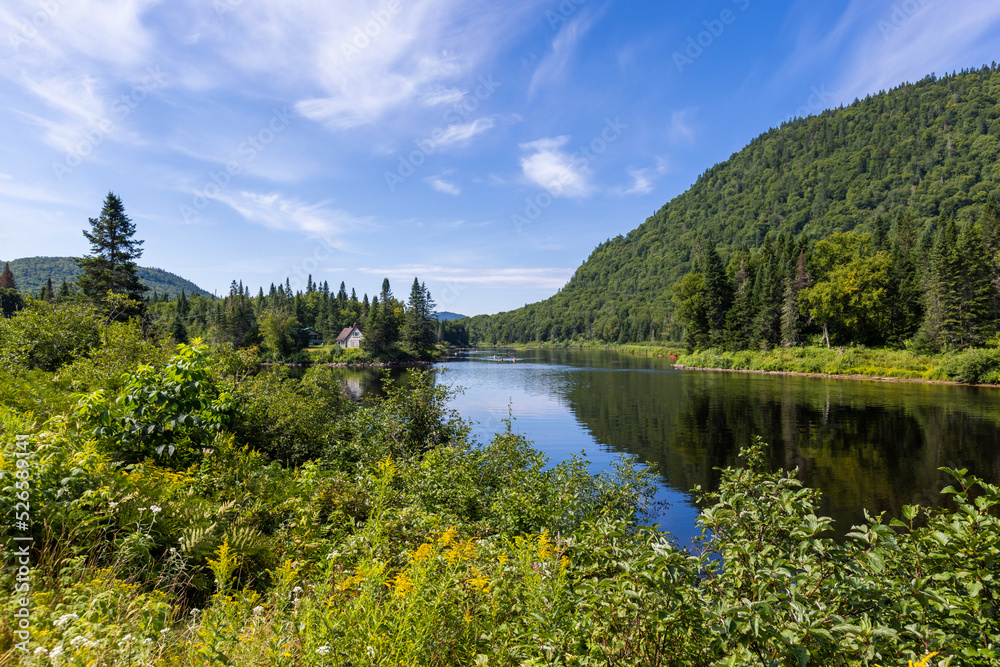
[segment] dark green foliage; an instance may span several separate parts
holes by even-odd
[[[54,371],[63,365],[87,354],[89,350],[100,342],[100,320],[96,312],[89,306],[77,303],[51,304],[46,302],[32,301],[25,307],[14,313],[12,317],[0,319],[0,365],[10,370],[21,371],[31,369]]]
[[[424,355],[434,347],[436,340],[436,327],[432,316],[435,305],[427,288],[415,278],[411,290],[407,306],[405,325],[403,336],[404,340],[417,354]]]
[[[11,316],[17,311],[24,307],[25,301],[21,294],[16,289],[10,289],[4,288],[0,290],[0,315],[6,318]]]
[[[550,339],[558,325],[558,340],[593,339],[623,342],[648,340],[654,329],[658,338],[680,339],[685,319],[676,317],[672,286],[695,269],[697,239],[710,239],[734,278],[732,260],[742,249],[759,250],[770,236],[813,241],[851,230],[872,233],[874,253],[891,251],[892,226],[904,216],[908,223],[898,241],[904,254],[920,268],[918,241],[942,214],[962,228],[988,214],[984,208],[1000,191],[1000,71],[987,67],[937,79],[930,77],[813,117],[799,119],[762,134],[728,160],[708,169],[688,191],[678,196],[632,232],[600,244],[563,289],[550,299],[509,312],[469,319],[472,342],[531,342]],[[728,329],[729,346],[740,344],[735,335],[749,326],[758,338],[753,345],[774,345],[781,341],[781,319],[790,259],[786,248],[780,259],[765,261],[757,294],[773,296],[774,302],[740,303]],[[900,342],[912,329],[913,311],[895,326],[890,339]],[[997,248],[996,222],[991,222],[991,231],[981,231],[987,248]],[[879,340],[878,322],[864,326],[863,339]],[[757,283],[758,267],[744,267],[752,288]],[[996,278],[995,252],[987,252],[992,277]],[[993,294],[989,307],[1000,312],[1000,298]],[[821,335],[821,322],[814,321],[809,335]],[[735,301],[740,301],[741,283],[734,279]]]
[[[108,293],[121,294],[139,302],[147,289],[139,280],[135,260],[141,257],[143,241],[134,239],[135,226],[126,214],[121,200],[109,191],[99,218],[90,218],[91,231],[84,230],[83,234],[91,244],[91,255],[74,259],[82,273],[76,280],[84,295],[96,303],[103,300]]]
[[[69,296],[69,292],[64,290],[63,283],[67,284],[67,290],[75,283],[76,279],[82,272],[70,257],[32,257],[12,260],[9,264],[20,288],[27,293],[36,293],[51,277],[53,284],[60,283],[57,293],[60,297]],[[141,283],[149,290],[173,299],[177,298],[182,289],[187,291],[188,295],[195,294],[210,297],[210,293],[187,280],[181,277],[158,268],[137,267],[137,272]]]
[[[11,270],[9,262],[5,262],[3,270],[0,274],[0,289],[4,289],[17,290],[15,278]]]
[[[201,458],[201,448],[207,446],[228,421],[232,398],[217,386],[211,375],[208,347],[196,340],[194,346],[179,344],[176,353],[162,369],[141,365],[131,373],[118,397],[110,397],[101,389],[80,399],[74,416],[119,459],[133,462],[156,456],[172,467],[184,467]]]

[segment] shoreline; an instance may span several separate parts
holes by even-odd
[[[307,363],[295,362],[283,363],[285,362],[263,362],[259,364],[260,366],[273,367],[305,367],[322,366],[345,368],[382,368],[405,367],[413,367],[431,365],[439,362],[427,360],[417,360],[413,361],[366,362],[311,362]]]
[[[836,374],[814,373],[795,371],[783,371],[701,367],[687,366],[683,364],[673,364],[674,368],[678,370],[705,371],[758,374],[763,375],[794,376],[826,379],[863,380],[896,383],[912,383],[946,385],[969,387],[979,387],[997,389],[1000,385],[994,384],[973,384],[960,382],[952,380],[937,380],[921,378],[907,378],[888,376],[881,376],[858,374]]]

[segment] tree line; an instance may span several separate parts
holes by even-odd
[[[695,267],[671,291],[683,339],[691,348],[756,349],[796,345],[811,341],[827,345],[909,346],[920,352],[939,352],[996,343],[1000,324],[1000,220],[995,200],[991,197],[978,220],[959,225],[954,218],[943,216],[918,235],[911,214],[901,214],[891,223],[879,217],[872,232],[837,232],[815,243],[803,236],[769,235],[759,249],[735,252],[724,265],[714,244],[698,244]]]
[[[354,287],[348,292],[344,281],[334,293],[327,282],[315,282],[310,274],[305,290],[292,290],[289,279],[251,296],[250,288],[234,280],[227,295],[220,299],[200,294],[188,295],[183,288],[175,299],[149,292],[139,279],[136,261],[142,255],[142,241],[135,238],[136,229],[117,194],[108,193],[99,217],[89,219],[90,229],[82,232],[91,244],[91,254],[74,260],[82,272],[74,282],[64,281],[56,291],[50,278],[37,296],[37,300],[54,303],[83,302],[98,306],[110,320],[126,321],[137,317],[147,327],[164,328],[175,341],[183,344],[196,337],[240,347],[259,346],[269,360],[301,359],[301,352],[317,336],[332,343],[343,329],[357,325],[363,330],[362,348],[374,358],[428,357],[439,341],[468,344],[464,327],[434,320],[434,302],[425,284],[415,277],[407,301],[394,298],[388,278],[383,280],[381,292],[370,299],[366,293],[360,300]],[[6,318],[29,305],[32,297],[19,292],[8,262],[0,275],[0,307]]]

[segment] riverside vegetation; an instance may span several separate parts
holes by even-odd
[[[1000,488],[954,469],[950,509],[903,507],[903,522],[874,515],[839,542],[825,537],[831,520],[816,515],[817,491],[802,487],[791,473],[763,469],[765,445],[757,440],[742,450],[743,468],[724,470],[718,492],[700,491],[702,538],[690,549],[679,548],[669,536],[641,525],[652,484],[648,473],[628,460],[612,472],[592,477],[579,458],[553,466],[509,427],[484,443],[470,441],[468,425],[447,409],[448,393],[427,373],[415,371],[404,385],[360,403],[345,398],[328,367],[313,367],[299,380],[260,370],[257,350],[193,342],[177,345],[134,320],[122,322],[80,303],[51,304],[28,299],[24,308],[0,322],[0,511],[9,537],[25,480],[30,490],[30,640],[15,635],[18,594],[0,597],[0,660],[28,665],[879,665],[989,665],[1000,661],[1000,593],[996,581],[1000,542]],[[13,593],[16,583],[15,543],[5,539],[0,550],[0,588]],[[28,435],[27,467],[16,466],[16,436]]]

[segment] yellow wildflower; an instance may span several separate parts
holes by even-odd
[[[546,528],[538,537],[537,541],[538,549],[537,551],[539,559],[544,561],[551,557],[552,554],[551,543],[549,539],[549,532]]]
[[[455,527],[450,527],[441,537],[438,541],[441,547],[446,547],[454,542],[457,534],[457,531]]]
[[[452,563],[470,560],[475,557],[476,551],[474,539],[469,539],[461,542],[456,542],[452,548],[447,551],[445,555],[449,562]]]
[[[405,597],[406,594],[414,589],[414,585],[412,581],[409,577],[409,571],[408,570],[399,573],[392,582],[391,585],[395,593],[400,596]]]
[[[412,563],[419,563],[431,557],[434,549],[433,544],[429,543],[424,543],[414,552],[410,553],[410,559]]]
[[[490,584],[490,580],[477,570],[475,570],[476,576],[467,580],[467,583],[475,589],[481,592],[486,592]]]

